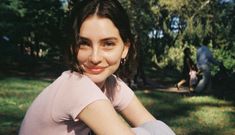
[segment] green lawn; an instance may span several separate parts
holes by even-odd
[[[175,131],[177,135],[235,135],[235,109],[234,102],[228,100],[216,98],[215,96],[209,95],[184,95],[169,93],[165,93],[154,90],[149,92],[140,91],[136,91],[137,95],[148,109],[153,113],[155,117],[165,122]],[[16,135],[19,129],[20,124],[23,118],[25,112],[27,108],[38,93],[50,83],[51,81],[24,78],[16,77],[2,77],[0,80],[0,132],[1,135]]]
[[[207,95],[199,96],[188,96],[175,94],[154,92],[147,93],[141,92],[137,92],[137,94],[140,98],[144,104],[158,119],[162,120],[168,124],[178,135],[235,135],[235,108],[233,103],[231,102],[215,98],[212,96],[205,96]]]
[[[0,81],[0,130],[0,134],[3,135],[17,135],[18,133],[19,127],[22,120],[25,112],[27,108],[35,97],[43,88],[47,86],[50,82],[46,81],[38,80],[23,78],[1,78]]]

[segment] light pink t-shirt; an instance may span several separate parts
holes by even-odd
[[[114,108],[118,111],[120,111],[127,107],[131,100],[134,94],[132,90],[122,81],[116,78],[118,86],[114,89],[115,93],[114,95],[108,95],[107,92],[103,93],[87,76],[74,72],[66,71],[50,85],[40,93],[29,108],[21,125],[19,135],[87,135],[90,131],[89,127],[88,127],[81,121],[76,118],[79,113],[88,105],[93,102],[99,100],[110,100]],[[113,96],[113,100],[112,100],[111,96]]]

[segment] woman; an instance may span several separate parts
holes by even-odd
[[[31,134],[38,135],[86,135],[90,134],[111,135],[131,135],[135,134],[148,135],[157,133],[168,134],[174,134],[173,131],[162,122],[155,119],[144,107],[139,101],[133,92],[121,79],[114,75],[117,71],[120,64],[125,62],[125,60],[131,58],[134,47],[127,14],[117,0],[84,0],[76,4],[72,12],[74,37],[74,43],[70,47],[70,55],[71,70],[65,72],[42,92],[34,101],[27,112],[21,127],[20,135],[27,135]],[[119,117],[118,112],[128,121],[131,126],[136,128],[131,128]]]

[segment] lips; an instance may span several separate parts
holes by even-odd
[[[98,74],[104,71],[106,69],[103,67],[89,67],[85,66],[85,72],[92,74]]]

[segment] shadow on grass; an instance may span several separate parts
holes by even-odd
[[[3,114],[0,114],[1,119],[0,120],[1,123],[0,132],[2,135],[17,135],[19,130],[20,124],[23,118],[23,112],[21,115],[16,113],[7,113]]]
[[[151,93],[146,93],[140,97],[145,103],[145,101],[147,102],[146,107],[153,113],[156,118],[159,118],[163,120],[172,119],[176,118],[174,117],[184,116],[188,116],[188,111],[193,111],[191,110],[196,109],[194,107],[189,105],[189,104],[182,102],[181,99],[178,94],[174,94],[174,93],[171,94],[159,92],[149,92]],[[147,100],[152,100],[149,102],[145,100]],[[138,91],[137,94],[138,96]]]
[[[219,100],[211,96],[200,94],[202,95],[190,95],[186,94],[180,95],[176,93],[151,92],[136,91],[137,95],[150,112],[157,118],[167,123],[177,134],[184,135],[214,135],[227,134],[225,135],[233,134],[235,130],[234,131],[235,119],[235,115],[234,104],[223,100]]]
[[[217,91],[210,95],[202,94],[194,95],[196,94],[190,94],[168,93],[152,91],[146,92],[137,90],[136,93],[137,95],[148,109],[156,118],[161,120],[167,123],[171,127],[172,127],[177,134],[182,135],[227,135],[234,134],[235,120],[234,102],[231,104],[225,101],[234,101],[234,91],[222,90],[218,87],[218,91]],[[34,76],[29,75],[13,75],[3,74],[0,77],[1,88],[3,88],[0,94],[0,97],[5,101],[1,103],[1,108],[5,108],[0,110],[0,134],[13,135],[17,134],[21,121],[28,106],[39,91],[46,87],[51,81],[51,76],[47,76],[48,71],[41,74],[34,74]],[[213,108],[222,109],[222,112],[218,111],[221,115],[214,114],[217,110],[213,113]],[[209,101],[199,101],[205,97],[210,97]],[[157,78],[155,82],[159,82],[158,84],[162,84],[161,78]],[[175,82],[170,78],[165,85]],[[147,87],[143,89],[157,89],[155,88]],[[211,122],[209,122],[215,120],[215,124]],[[208,114],[209,120],[206,119]],[[6,88],[4,88],[4,84],[6,84]],[[212,110],[207,109],[212,107]],[[159,88],[159,85],[155,86]],[[225,121],[224,123],[223,118]]]

